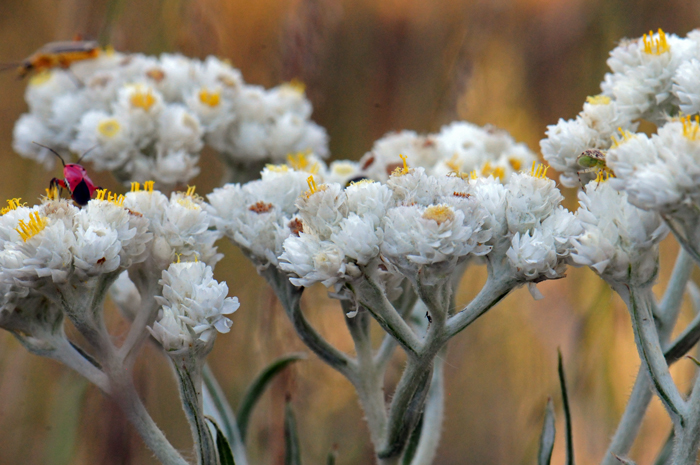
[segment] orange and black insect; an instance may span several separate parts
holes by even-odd
[[[99,44],[95,41],[73,40],[75,41],[65,41],[51,42],[46,44],[20,63],[8,64],[3,69],[10,69],[17,66],[17,73],[20,79],[34,71],[38,72],[56,68],[68,69],[74,62],[96,58],[100,52]]]

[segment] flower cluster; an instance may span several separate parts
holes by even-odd
[[[543,155],[553,168],[561,172],[561,183],[570,187],[578,185],[583,167],[578,163],[579,157],[583,151],[591,149],[605,151],[615,148],[630,137],[637,127],[639,119],[645,119],[657,124],[664,124],[670,116],[685,113],[694,113],[700,111],[700,83],[695,72],[700,66],[700,31],[691,31],[685,39],[660,30],[633,40],[624,40],[611,53],[608,62],[611,72],[607,73],[601,85],[602,94],[588,98],[581,113],[573,120],[561,120],[555,125],[548,126],[547,137],[540,142]],[[611,164],[617,176],[615,165]]]
[[[102,51],[96,59],[77,62],[68,69],[47,71],[32,78],[25,94],[30,111],[18,120],[14,133],[14,147],[17,152],[52,167],[55,161],[49,151],[34,142],[59,150],[70,150],[83,155],[99,170],[111,170],[121,182],[155,180],[158,185],[169,187],[186,182],[198,173],[197,161],[203,145],[207,144],[217,150],[227,163],[234,165],[268,161],[282,161],[288,153],[308,150],[322,156],[327,155],[327,135],[323,129],[309,120],[312,108],[304,93],[303,85],[296,83],[285,84],[269,90],[244,83],[239,71],[223,61],[211,56],[203,61],[167,54],[158,57]]]
[[[619,284],[625,284],[637,286],[651,283],[656,277],[658,270],[658,243],[668,234],[668,229],[657,214],[639,209],[627,202],[627,194],[615,190],[610,182],[597,183],[593,180],[579,194],[580,207],[577,213],[585,232],[574,240],[573,260],[576,264],[588,266],[614,287]]]
[[[389,134],[376,141],[371,151],[365,154],[358,164],[360,174],[376,181],[386,181],[394,170],[402,164],[399,154],[407,155],[413,166],[425,168],[426,173],[438,176],[450,173],[470,173],[485,177],[492,176],[505,183],[511,175],[530,165],[537,157],[524,144],[515,142],[507,132],[491,126],[480,127],[466,122],[454,122],[441,128],[439,134],[419,135],[412,131],[403,131]]]
[[[492,176],[487,178],[454,175],[431,176],[422,168],[409,168],[404,155],[402,167],[396,169],[385,183],[367,180],[350,183],[347,187],[335,182],[319,183],[319,177],[286,167],[267,167],[262,174],[262,179],[242,185],[230,184],[209,195],[216,227],[236,243],[260,269],[275,265],[290,274],[292,283],[298,286],[308,286],[319,282],[338,291],[347,283],[364,275],[380,275],[385,283],[389,277],[429,283],[448,278],[459,264],[482,256],[499,263],[505,261],[509,273],[517,283],[534,282],[561,277],[572,246],[571,240],[582,232],[577,218],[560,205],[562,198],[554,182],[546,177],[542,167],[533,167],[532,173],[513,174],[506,186]]]
[[[79,209],[67,201],[53,197],[34,207],[27,207],[17,199],[13,199],[0,217],[0,289],[4,290],[0,302],[0,321],[15,318],[31,318],[38,310],[33,310],[31,306],[46,307],[42,302],[50,301],[59,308],[67,298],[64,294],[74,294],[77,289],[91,290],[99,280],[115,277],[123,270],[146,260],[152,238],[146,219],[122,206],[123,198],[107,200],[91,200],[86,207]],[[3,327],[17,322],[2,321]]]
[[[214,279],[211,267],[201,262],[179,262],[172,264],[162,272],[162,296],[155,297],[162,307],[154,324],[148,329],[155,339],[160,342],[165,350],[174,355],[193,350],[200,356],[206,355],[211,349],[217,332],[228,333],[232,321],[224,316],[232,313],[239,308],[238,298],[227,298],[228,290],[226,283],[219,283]]]

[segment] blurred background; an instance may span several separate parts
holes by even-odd
[[[314,120],[329,130],[332,159],[359,159],[386,131],[407,129],[428,133],[455,119],[499,126],[537,152],[547,124],[575,116],[587,95],[597,94],[608,53],[622,37],[637,37],[653,28],[682,35],[700,25],[700,3],[688,1],[558,0],[197,0],[110,0],[1,0],[0,5],[0,62],[17,62],[48,41],[71,39],[77,32],[120,50],[145,53],[178,52],[201,58],[211,54],[230,59],[249,83],[273,86],[296,77],[304,81],[314,108]],[[447,392],[446,419],[436,464],[534,464],[546,400],[551,395],[556,405],[558,434],[553,463],[564,463],[564,423],[556,371],[556,348],[562,348],[572,403],[575,453],[579,464],[599,463],[624,407],[639,365],[627,311],[606,285],[587,269],[570,269],[568,279],[540,284],[546,299],[535,303],[525,289],[518,290],[452,341],[446,361]],[[155,459],[111,402],[58,363],[30,355],[8,333],[0,333],[0,464],[156,464]],[[357,398],[348,382],[312,355],[277,379],[255,412],[248,442],[252,464],[283,464],[283,415],[285,394],[290,394],[298,421],[305,464],[323,463],[330,448],[337,447],[340,464],[372,464],[372,449]],[[219,250],[226,254],[215,273],[242,302],[230,333],[219,337],[209,361],[235,407],[249,382],[268,362],[287,352],[304,351],[275,298],[238,250],[222,239]],[[0,199],[19,197],[32,203],[59,172],[48,172],[12,152],[12,125],[26,109],[23,96],[26,83],[10,72],[0,75],[0,157],[2,164]],[[168,362],[152,347],[144,349],[135,380],[155,420],[179,450],[190,451],[191,441]],[[348,351],[353,349],[340,312],[320,287],[305,294],[309,318],[331,342]],[[670,420],[655,399],[631,455],[641,464],[651,464],[670,431]],[[218,185],[220,164],[212,153],[203,154],[197,192],[204,195]],[[663,243],[658,291],[663,290],[678,249],[672,238]],[[466,273],[457,300],[465,304],[484,282],[483,269]],[[679,387],[689,389],[694,363],[683,359],[672,369]],[[107,309],[115,340],[123,337],[128,326],[112,308]],[[396,384],[404,359],[397,353],[386,378],[391,389]],[[95,183],[122,192],[107,173],[90,173]],[[679,329],[693,313],[685,301]],[[575,192],[566,190],[569,208],[575,208]]]

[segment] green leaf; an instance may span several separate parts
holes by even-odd
[[[237,417],[237,421],[242,441],[245,442],[248,424],[254,407],[273,378],[291,363],[306,358],[306,354],[302,353],[288,354],[279,358],[274,361],[263,370],[251,384],[247,390],[239,406]]]
[[[288,396],[285,408],[284,430],[285,442],[285,465],[301,465],[301,455],[295,417],[291,406],[291,402]]]
[[[553,402],[551,398],[549,398],[546,405],[545,411],[544,422],[540,439],[540,443],[538,455],[538,465],[549,465],[551,460],[555,439],[556,432],[555,425],[555,418]]]
[[[232,451],[228,441],[226,437],[212,417],[207,416],[206,419],[215,427],[216,431],[216,447],[218,452],[219,460],[219,465],[235,465],[235,463]]]
[[[414,457],[419,444],[420,439],[423,425],[423,414],[421,414],[420,418],[416,426],[411,434],[406,450],[403,455],[402,464],[405,465],[410,465]]]
[[[337,452],[337,447],[335,444],[334,446],[329,453],[327,459],[327,465],[335,465],[338,453]]]
[[[558,349],[558,371],[562,396],[565,417],[566,431],[566,465],[574,465],[574,460],[572,432],[571,415],[568,397],[565,377],[561,351],[562,350]]]

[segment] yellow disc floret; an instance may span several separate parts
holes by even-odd
[[[533,163],[531,171],[531,176],[532,176],[539,179],[545,179],[547,178],[546,174],[549,168],[549,166],[544,166],[543,164],[539,164],[538,165],[536,161],[533,161]]]
[[[592,96],[588,96],[586,99],[586,103],[593,105],[607,105],[611,103],[611,98],[605,95],[600,94],[598,95]]]
[[[140,108],[146,111],[149,111],[151,107],[155,104],[156,100],[151,90],[149,89],[144,89],[140,86],[136,86],[134,93],[130,96],[130,102],[131,106],[136,108]]]
[[[23,240],[25,242],[43,230],[48,224],[48,219],[40,216],[38,212],[34,212],[29,215],[30,218],[28,222],[21,220],[19,221],[18,228],[15,229]]]
[[[635,135],[629,131],[624,130],[620,127],[618,130],[620,134],[619,136],[615,134],[611,135],[612,140],[612,144],[611,148],[616,148],[623,143],[631,139]]]
[[[317,193],[323,191],[327,189],[327,186],[324,184],[320,185],[317,185],[314,179],[313,175],[307,178],[307,182],[309,187],[309,189],[303,194],[308,198]]]
[[[150,180],[145,182],[143,187],[144,191],[149,192],[153,192],[154,186],[154,181],[152,180]]]
[[[300,80],[296,78],[293,78],[292,80],[284,84],[283,83],[284,88],[291,90],[300,94],[304,94],[305,92],[306,87],[305,83]]]
[[[699,137],[698,132],[700,128],[700,116],[696,115],[692,120],[690,115],[683,117],[680,120],[683,126],[683,136],[688,139],[692,141],[697,141]]]
[[[398,156],[402,159],[403,163],[403,167],[398,167],[390,174],[393,176],[401,176],[409,173],[410,168],[409,167],[407,163],[407,158],[405,155],[401,154]]]
[[[643,35],[644,52],[648,54],[659,55],[668,52],[670,48],[663,30],[660,27],[658,30],[658,36],[654,39],[654,33],[650,30],[648,35],[646,34]]]
[[[311,152],[307,151],[303,152],[291,153],[287,154],[287,164],[295,170],[300,171],[305,171],[312,174],[317,174],[319,170],[319,166],[317,162],[311,164],[308,158]]]
[[[219,106],[221,99],[219,91],[210,91],[204,88],[199,91],[198,97],[201,103],[208,106],[213,108]]]
[[[444,205],[436,205],[427,207],[422,216],[422,218],[435,221],[439,225],[445,222],[450,221],[454,219],[454,212],[450,206],[442,204]]]
[[[102,121],[98,124],[97,129],[100,134],[105,137],[111,138],[118,134],[121,128],[120,124],[117,120],[113,118],[109,118]]]
[[[9,199],[7,200],[8,206],[1,209],[0,210],[0,215],[3,215],[22,206],[26,206],[26,202],[24,204],[20,202],[21,198],[12,198],[14,199]]]

